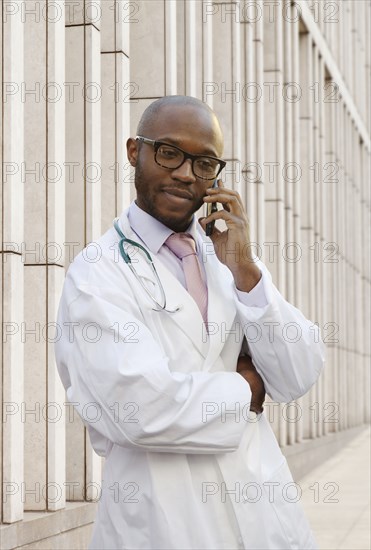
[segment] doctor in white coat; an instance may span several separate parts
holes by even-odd
[[[135,169],[136,199],[118,220],[117,231],[113,226],[94,244],[100,255],[92,262],[88,248],[77,255],[68,271],[57,316],[63,335],[56,345],[57,364],[69,401],[73,402],[88,429],[94,450],[105,458],[102,491],[90,549],[180,549],[312,549],[317,547],[297,499],[292,477],[262,408],[265,392],[276,402],[289,402],[305,394],[317,380],[323,366],[324,350],[315,325],[281,297],[264,265],[251,256],[248,221],[238,192],[225,188],[219,179],[217,188],[210,188],[222,169],[223,136],[215,113],[198,99],[182,96],[170,96],[153,102],[144,113],[138,127],[138,136],[127,141],[128,160]],[[186,233],[194,239],[201,277],[207,288],[207,321],[203,318],[198,304],[188,291],[182,262],[165,243],[171,234]],[[219,203],[222,208],[197,222],[194,214],[204,203]],[[227,227],[223,232],[214,227],[210,237],[205,236],[206,223],[223,219]],[[143,246],[139,248],[121,236]]]

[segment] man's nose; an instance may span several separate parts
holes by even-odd
[[[172,178],[187,182],[193,183],[196,179],[195,175],[193,174],[192,165],[192,160],[190,159],[185,159],[185,160],[181,166],[177,168],[172,171]]]

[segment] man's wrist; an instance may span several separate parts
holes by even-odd
[[[260,269],[255,265],[251,265],[245,269],[240,269],[238,273],[233,273],[233,275],[236,287],[239,291],[246,292],[250,292],[259,282],[262,276]]]
[[[257,379],[252,375],[253,371],[249,370],[243,370],[238,372],[249,385],[251,393],[250,411],[252,411],[258,414],[263,411],[263,405],[265,398],[265,393],[264,386],[259,375],[255,372],[255,373],[260,380],[262,384],[259,384]]]

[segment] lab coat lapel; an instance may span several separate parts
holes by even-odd
[[[203,260],[206,274],[208,290],[208,308],[209,340],[210,344],[208,354],[204,366],[204,370],[209,370],[218,358],[221,352],[230,331],[236,329],[235,339],[240,337],[239,331],[241,327],[234,325],[236,317],[236,309],[234,295],[234,285],[233,278],[227,267],[220,263],[213,249],[204,241],[200,239],[200,244],[208,253],[203,254]]]
[[[201,313],[196,303],[187,291],[183,286],[158,258],[156,254],[151,254],[152,259],[165,292],[166,300],[166,309],[172,311],[180,308],[175,312],[161,311],[157,315],[166,315],[170,317],[192,341],[201,354],[206,358],[209,346],[208,338]],[[135,262],[137,251],[132,255],[134,266],[139,276],[151,282],[157,299],[161,302],[159,286],[151,268],[145,260]],[[126,211],[120,216],[120,226],[126,237],[144,245],[144,244],[131,228],[128,220]],[[152,304],[150,299],[144,298],[150,307],[156,307]]]

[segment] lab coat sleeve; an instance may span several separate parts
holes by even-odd
[[[284,299],[272,282],[271,275],[262,262],[257,262],[262,274],[261,282],[264,286],[264,292],[268,303],[263,307],[250,307],[240,301],[236,292],[236,303],[245,336],[253,362],[264,382],[266,392],[275,402],[289,402],[304,395],[317,380],[324,365],[325,347],[321,339],[318,326],[306,319],[300,311]]]
[[[56,360],[62,381],[67,391],[67,398],[76,408],[86,425],[114,443],[126,447],[147,451],[186,453],[207,453],[230,452],[237,449],[243,435],[256,420],[256,414],[249,411],[251,396],[250,387],[237,372],[193,372],[189,374],[169,371],[168,360],[141,318],[140,314],[135,315],[136,299],[127,292],[127,308],[117,305],[118,293],[111,289],[83,284],[77,290],[68,274],[58,313],[58,323],[62,330],[62,336],[56,344]],[[235,410],[237,414],[226,414],[227,410]]]

